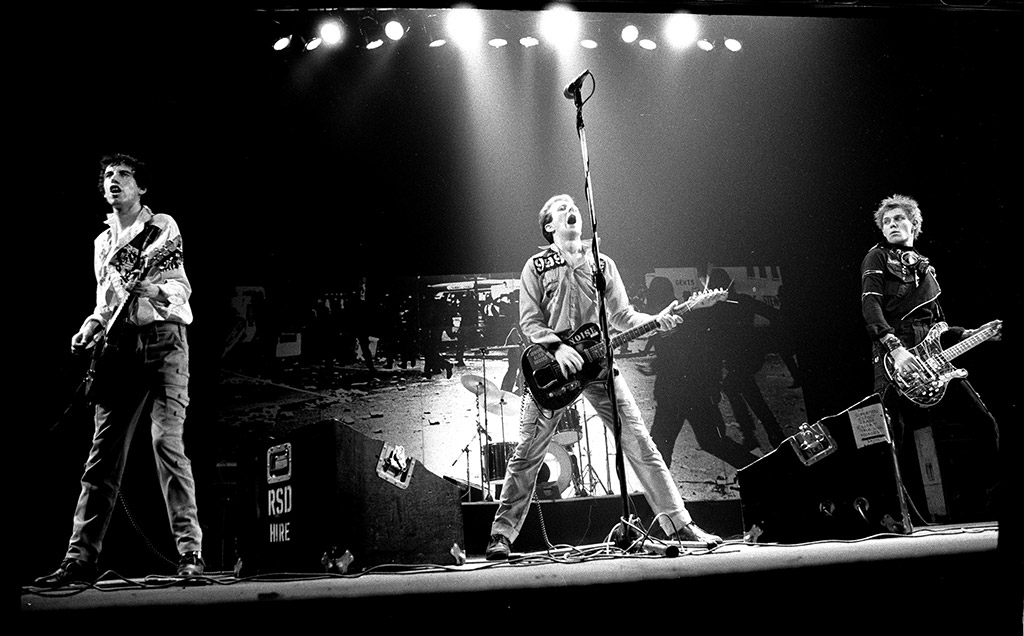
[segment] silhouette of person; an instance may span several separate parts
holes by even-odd
[[[440,352],[442,333],[451,326],[451,313],[449,303],[443,298],[437,299],[428,295],[424,299],[421,315],[422,320],[421,337],[424,362],[424,376],[428,378],[443,371],[447,378],[451,378],[454,364],[442,356]]]
[[[518,395],[523,395],[524,383],[522,372],[522,356],[525,349],[525,341],[519,328],[515,327],[509,332],[505,346],[520,345],[516,348],[510,348],[506,350],[507,369],[501,383],[501,390],[512,392]]]
[[[700,448],[739,469],[758,459],[727,435],[725,422],[720,409],[723,361],[719,332],[715,320],[718,304],[686,314],[684,322],[673,331],[660,333],[653,339],[655,356],[653,367],[655,372],[654,395],[657,404],[651,430],[651,436],[667,464],[671,466],[675,443],[684,423],[688,420]],[[670,279],[655,276],[651,281],[648,291],[649,307],[665,307],[676,298]]]
[[[373,307],[369,297],[368,280],[364,277],[360,277],[350,297],[349,310],[350,325],[359,348],[363,362],[371,374],[376,373],[373,353],[370,346],[370,332],[375,323]]]
[[[775,344],[775,348],[788,370],[792,379],[791,388],[798,388],[803,386],[803,369],[799,363],[796,350],[798,335],[794,327],[789,299],[784,295],[784,285],[780,285],[777,291],[777,295],[779,302],[779,319],[778,324],[771,324]]]
[[[711,268],[708,273],[706,287],[730,289],[727,303],[720,303],[722,309],[717,312],[723,334],[723,349],[725,372],[722,387],[744,436],[744,446],[752,449],[758,446],[754,417],[758,419],[765,430],[772,448],[778,447],[787,437],[756,381],[755,375],[762,367],[769,348],[766,336],[755,326],[755,316],[761,316],[773,324],[779,324],[779,314],[778,310],[748,295],[735,292],[732,288],[733,279],[723,268]]]

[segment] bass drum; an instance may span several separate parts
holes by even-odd
[[[573,477],[573,459],[565,448],[552,442],[548,447],[543,464],[538,475],[536,491],[540,499],[561,498],[561,494],[571,485]]]

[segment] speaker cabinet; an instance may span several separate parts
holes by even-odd
[[[880,533],[906,534],[912,531],[887,420],[879,396],[873,394],[839,414],[825,418],[812,425],[803,424],[796,434],[786,439],[778,448],[738,471],[743,522],[748,538],[759,542],[792,543],[830,539],[856,539]]]
[[[259,516],[240,567],[248,572],[344,573],[359,571],[381,564],[457,564],[463,556],[464,542],[458,487],[428,471],[419,461],[405,456],[404,449],[367,437],[337,420],[328,420],[298,428],[286,439],[266,442],[255,463],[255,502]]]

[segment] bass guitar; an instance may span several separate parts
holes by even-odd
[[[551,348],[547,345],[533,344],[527,347],[523,354],[521,362],[524,380],[534,399],[541,408],[553,410],[573,403],[586,386],[604,378],[606,366],[606,350],[599,325],[587,322],[561,341],[577,350],[583,358],[584,364],[580,371],[567,377],[563,374]],[[726,299],[729,291],[723,289],[711,289],[695,293],[686,301],[676,306],[671,312],[680,315],[695,309],[708,307]],[[616,335],[610,341],[613,350],[621,345],[658,328],[659,322],[655,319]]]
[[[992,337],[998,335],[1001,329],[1001,321],[992,321],[979,329],[969,337],[962,340],[946,349],[942,349],[939,336],[949,328],[945,322],[940,322],[933,325],[923,340],[908,351],[922,362],[927,371],[923,374],[918,372],[901,373],[897,371],[891,353],[887,354],[884,359],[884,368],[887,375],[899,393],[921,407],[929,407],[935,405],[943,398],[949,381],[955,378],[963,378],[968,375],[967,371],[951,365],[953,359]]]

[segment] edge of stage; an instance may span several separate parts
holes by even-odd
[[[677,557],[658,547],[622,553],[601,544],[526,553],[515,552],[509,562],[487,562],[480,556],[470,556],[463,565],[385,565],[354,574],[273,574],[238,578],[231,572],[212,572],[188,584],[174,577],[122,578],[108,571],[95,586],[49,591],[21,588],[22,624],[45,625],[163,617],[177,625],[195,625],[197,620],[259,620],[263,624],[295,624],[320,619],[377,621],[402,629],[419,626],[466,628],[466,621],[484,620],[508,628],[532,616],[543,620],[543,626],[596,627],[667,625],[714,627],[728,632],[761,626],[870,630],[898,626],[941,629],[946,634],[952,626],[1021,628],[1020,571],[1000,544],[997,523],[924,526],[907,535],[879,535],[851,541],[826,540],[800,544],[756,544],[731,539],[712,551],[682,543]]]

